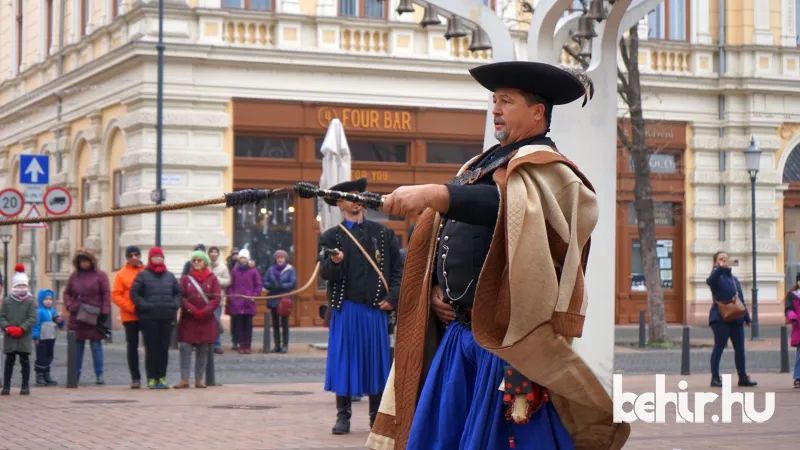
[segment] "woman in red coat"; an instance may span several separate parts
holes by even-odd
[[[219,306],[221,292],[218,280],[209,268],[210,260],[206,253],[198,250],[191,254],[191,269],[189,273],[181,278],[180,285],[182,296],[182,303],[178,325],[178,336],[180,352],[180,360],[181,382],[173,387],[179,389],[189,388],[189,375],[192,350],[196,350],[195,379],[195,388],[206,388],[203,378],[206,370],[207,358],[211,345],[216,341],[218,333],[215,311]]]

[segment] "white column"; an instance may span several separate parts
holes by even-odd
[[[80,38],[81,34],[80,28],[81,26],[81,1],[72,1],[72,6],[70,30],[69,36],[67,36],[67,44],[78,42]]]
[[[710,28],[709,11],[709,0],[697,0],[691,3],[694,7],[692,13],[692,29],[693,37],[692,42],[697,44],[708,45],[712,45],[712,39],[709,28]]]
[[[279,0],[277,11],[280,13],[291,14],[299,14],[300,12],[299,4],[299,0]]]
[[[646,14],[643,18],[638,21],[637,29],[640,40],[647,40],[649,35],[649,23]]]
[[[797,46],[797,15],[795,0],[782,0],[781,7],[781,46],[793,47]]]
[[[38,62],[42,62],[48,55],[49,50],[47,47],[47,4],[46,0],[40,0],[39,5],[40,16],[39,21],[39,39]]]
[[[511,30],[519,29],[518,15],[517,17],[518,0],[497,0],[497,12]]]
[[[768,4],[760,5],[754,5],[754,33],[753,42],[757,45],[764,45],[773,46],[773,37],[770,28],[770,13]]]
[[[318,0],[317,7],[317,16],[337,16],[337,11],[336,7],[337,5],[336,0]]]
[[[51,44],[47,54],[50,55],[56,53],[58,48],[60,28],[60,14],[61,2],[53,2],[52,20],[51,35]]]

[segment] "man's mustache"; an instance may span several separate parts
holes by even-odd
[[[494,124],[499,124],[504,125],[506,124],[504,120],[498,117],[495,117],[494,120]]]

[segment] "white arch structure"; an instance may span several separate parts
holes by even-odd
[[[782,180],[784,170],[790,156],[795,150],[799,150],[797,146],[800,146],[800,132],[798,134],[792,137],[781,153],[778,163],[777,168],[777,172]]]
[[[594,98],[583,108],[580,100],[554,109],[551,135],[563,153],[575,162],[592,182],[598,193],[600,218],[593,234],[592,248],[586,279],[587,286],[593,286],[582,338],[574,341],[573,346],[577,352],[599,377],[611,394],[614,354],[615,303],[614,264],[607,264],[608,258],[615,254],[616,178],[617,65],[618,41],[622,34],[657,6],[663,0],[616,0],[609,10],[607,19],[597,24],[591,60],[587,73],[593,81],[595,89]],[[528,60],[557,64],[560,49],[569,37],[569,31],[576,26],[579,14],[572,14],[562,21],[563,15],[573,0],[539,0],[536,5],[528,35]],[[486,32],[492,44],[493,62],[517,60],[510,32],[496,12],[478,0],[425,0],[430,4],[479,26]],[[485,149],[494,144],[491,112],[488,108]]]

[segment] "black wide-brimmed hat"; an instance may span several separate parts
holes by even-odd
[[[568,104],[583,96],[590,98],[593,94],[593,87],[591,81],[585,73],[575,72],[545,63],[522,61],[510,61],[483,65],[471,69],[470,73],[476,81],[489,90],[493,92],[501,88],[515,88],[541,97],[554,105]]]
[[[338,191],[343,192],[356,192],[360,193],[366,191],[367,187],[367,178],[358,178],[360,179],[348,181],[337,184],[331,187],[330,190]],[[337,206],[337,200],[326,199],[323,200],[328,204],[332,206]]]

